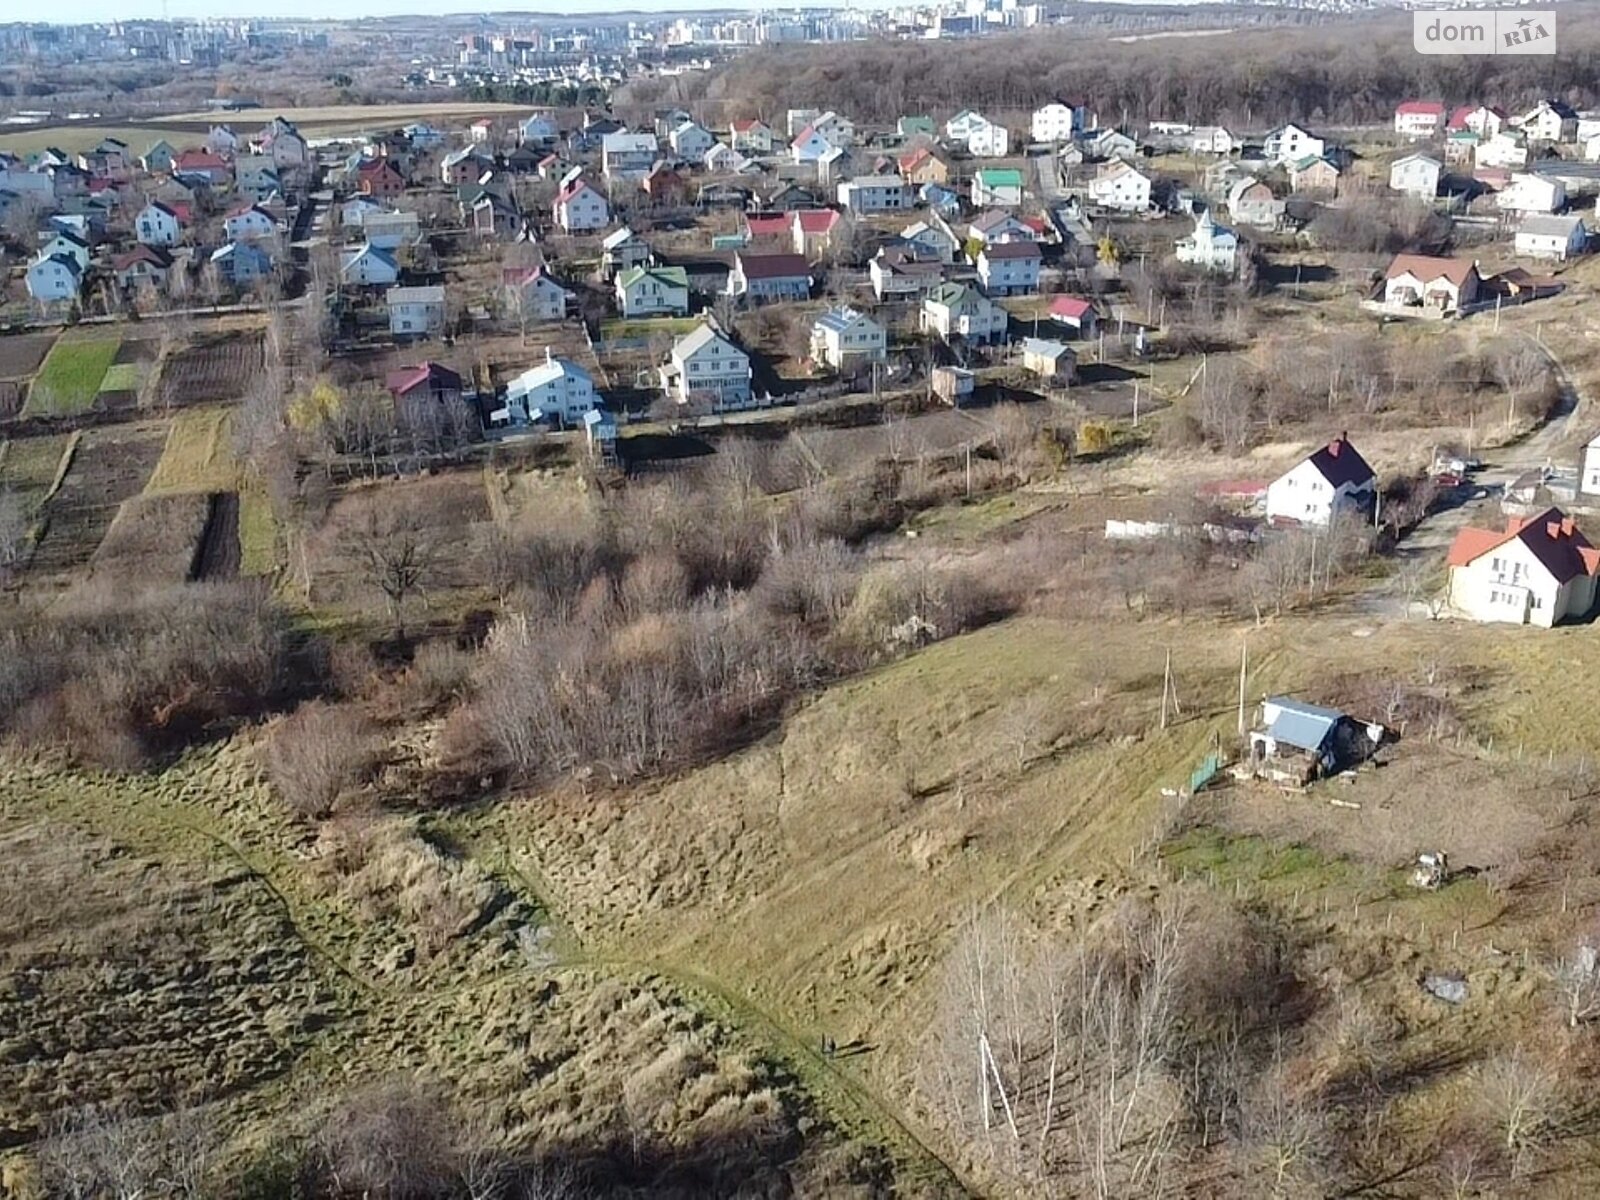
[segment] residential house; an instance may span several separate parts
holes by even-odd
[[[164,139],[159,139],[148,147],[144,154],[140,157],[139,164],[147,174],[165,174],[171,171],[175,162],[177,153],[173,146]]]
[[[0,169],[0,191],[24,198],[43,208],[54,208],[56,199],[52,180],[44,173],[19,169],[16,165]]]
[[[623,317],[686,316],[689,306],[688,273],[681,267],[658,267],[637,266],[618,274],[615,285],[619,310]]]
[[[994,342],[1004,337],[1009,327],[1009,317],[1006,310],[969,285],[951,282],[943,284],[931,290],[924,300],[920,316],[921,328],[926,332],[934,332],[947,342],[959,337],[975,343]]]
[[[755,212],[744,215],[743,237],[746,245],[775,247],[793,242],[793,212]],[[804,211],[833,211],[829,210],[799,210]]]
[[[391,212],[392,210],[374,197],[357,194],[342,203],[339,208],[340,224],[346,228],[361,229],[368,216]]]
[[[1049,317],[1056,325],[1082,339],[1093,339],[1096,335],[1098,323],[1098,314],[1092,302],[1084,298],[1068,296],[1058,296],[1051,301],[1048,310]]]
[[[1276,782],[1304,786],[1320,778],[1329,778],[1366,760],[1381,743],[1385,732],[1381,725],[1360,723],[1339,710],[1306,703],[1282,696],[1267,696],[1260,706],[1260,724],[1249,733],[1249,761],[1252,771]]]
[[[63,256],[72,258],[77,262],[82,272],[87,274],[92,258],[92,248],[86,237],[71,229],[54,225],[54,231],[47,241],[42,244],[38,252],[39,257],[50,257]]]
[[[523,229],[522,215],[513,202],[498,190],[485,189],[476,196],[469,208],[469,225],[480,237],[509,239],[518,235]]]
[[[931,117],[924,115],[903,115],[896,120],[896,138],[903,142],[920,137],[931,141],[937,136],[938,130],[935,122]]]
[[[911,193],[904,180],[894,175],[862,176],[840,183],[837,189],[837,199],[841,207],[852,214],[864,214],[905,209],[912,206]]]
[[[1411,153],[1395,161],[1391,166],[1389,176],[1389,189],[1415,198],[1431,200],[1437,195],[1443,164],[1437,159],[1423,153]]]
[[[674,166],[663,160],[655,163],[641,182],[641,188],[657,206],[675,206],[687,203],[689,183],[686,176]]]
[[[241,192],[252,198],[281,190],[281,179],[279,169],[269,156],[245,154],[236,156],[233,161],[235,186]]]
[[[557,225],[569,234],[591,233],[605,228],[610,222],[609,204],[605,196],[581,177],[571,174],[558,192],[554,204],[554,218]]]
[[[811,338],[811,357],[842,372],[853,370],[863,364],[884,361],[887,355],[887,335],[885,329],[869,316],[850,307],[842,307],[825,312],[813,326]]]
[[[1193,231],[1176,243],[1175,255],[1179,262],[1196,267],[1204,271],[1231,276],[1235,273],[1238,263],[1238,236],[1230,229],[1215,222],[1208,208],[1197,217]]]
[[[393,252],[404,246],[416,244],[420,238],[420,222],[416,212],[376,212],[364,217],[360,226],[367,242],[378,249]]]
[[[1397,105],[1394,116],[1394,131],[1402,136],[1415,140],[1431,138],[1442,130],[1447,115],[1443,102],[1419,100],[1406,100]]]
[[[1080,143],[1087,156],[1098,161],[1108,161],[1114,159],[1132,159],[1138,154],[1138,144],[1133,138],[1117,129],[1105,129],[1085,134]]]
[[[183,238],[183,226],[176,211],[167,205],[159,202],[151,202],[136,216],[134,225],[136,238],[142,245],[169,247],[179,244]]]
[[[1267,486],[1266,515],[1270,522],[1326,527],[1338,517],[1370,518],[1376,498],[1376,474],[1342,433]]]
[[[307,167],[311,158],[307,142],[290,123],[279,117],[271,124],[259,143],[265,153],[269,154],[281,171]]]
[[[211,126],[206,137],[206,149],[214,155],[229,157],[237,153],[241,140],[229,124]]]
[[[403,194],[406,189],[406,179],[394,162],[386,157],[361,163],[357,171],[355,185],[358,192],[384,200],[390,200]]]
[[[772,128],[760,119],[742,119],[733,121],[730,126],[730,136],[733,149],[745,154],[756,155],[770,155],[773,151],[774,137]]]
[[[612,279],[619,274],[632,268],[646,265],[650,262],[652,253],[649,244],[626,226],[608,235],[601,244],[603,278]]]
[[[464,393],[463,379],[459,373],[439,363],[430,360],[419,364],[389,372],[385,379],[385,388],[400,407],[408,409],[419,416],[438,406],[459,401]]]
[[[825,202],[820,192],[793,182],[783,182],[778,185],[767,199],[766,209],[773,212],[789,212],[823,207]]]
[[[440,162],[440,178],[443,183],[457,187],[475,183],[494,169],[494,160],[480,145],[470,144],[445,154]]]
[[[1474,150],[1474,166],[1485,168],[1516,168],[1526,166],[1529,158],[1527,142],[1524,136],[1517,130],[1502,130],[1481,140]]]
[[[146,288],[164,293],[173,265],[172,255],[165,249],[142,245],[126,253],[114,257],[111,261],[112,272],[118,287],[125,293],[134,293]]]
[[[679,338],[672,347],[668,362],[661,370],[662,389],[681,404],[704,405],[714,410],[747,406],[752,398],[750,361],[747,354],[709,324],[702,324],[693,331]]]
[[[953,407],[961,407],[972,399],[976,390],[976,375],[973,371],[958,367],[943,365],[934,368],[930,374],[931,391]]]
[[[701,125],[692,121],[687,121],[674,128],[667,137],[674,154],[684,162],[694,165],[703,164],[707,152],[716,142],[715,137]]]
[[[1239,147],[1239,142],[1227,129],[1217,126],[1203,126],[1194,128],[1188,136],[1190,152],[1194,154],[1219,155],[1230,155]]]
[[[426,151],[436,149],[444,143],[446,135],[443,131],[424,122],[416,122],[405,125],[401,132],[408,143],[416,149]]]
[[[1247,176],[1234,182],[1228,193],[1227,205],[1230,217],[1235,224],[1263,228],[1274,228],[1282,221],[1286,206],[1284,201],[1276,197],[1270,187],[1265,183],[1252,177]]]
[[[523,372],[507,383],[506,401],[513,414],[513,419],[525,423],[548,422],[562,428],[580,425],[587,413],[600,406],[600,401],[591,376],[584,368],[567,358],[553,356],[547,348],[545,362]]]
[[[1529,518],[1510,517],[1503,531],[1468,526],[1459,531],[1447,557],[1450,570],[1449,597],[1452,605],[1469,619],[1551,627],[1563,621],[1585,618],[1595,609],[1596,580],[1600,573],[1600,552],[1559,508],[1552,507]]]
[[[1305,156],[1291,162],[1288,167],[1292,192],[1302,195],[1332,196],[1337,194],[1341,172],[1329,159],[1319,156]]]
[[[216,249],[209,258],[208,266],[220,283],[237,291],[244,291],[257,282],[271,278],[275,269],[272,258],[254,242],[229,242]]]
[[[1384,303],[1393,306],[1425,307],[1443,313],[1452,313],[1476,301],[1481,280],[1475,262],[1471,260],[1402,254],[1393,259],[1385,274]]]
[[[1515,253],[1524,256],[1562,261],[1583,253],[1587,240],[1587,232],[1580,217],[1536,214],[1524,217],[1517,229],[1514,241]]]
[[[1000,209],[991,209],[979,214],[972,219],[968,227],[968,238],[981,244],[1036,240],[1036,232],[1017,216]]]
[[[813,127],[821,133],[833,145],[839,147],[850,147],[856,143],[856,132],[853,122],[835,111],[829,110],[818,115],[812,123]]]
[[[714,174],[729,174],[758,173],[761,169],[759,165],[740,152],[719,141],[704,154],[704,165],[707,172]]]
[[[838,211],[831,209],[819,209],[810,211],[798,211],[792,214],[791,228],[791,239],[794,253],[813,258],[832,248],[836,237],[843,237],[844,218]]]
[[[831,146],[815,161],[818,183],[824,188],[835,185],[853,174],[855,170],[855,158],[847,147]]]
[[[521,145],[515,148],[500,158],[502,169],[508,174],[526,176],[539,174],[541,166],[548,159],[560,160],[559,156],[541,147]]]
[[[494,138],[494,121],[490,118],[481,118],[469,124],[469,139],[471,143],[481,145],[493,144]]]
[[[808,260],[802,254],[755,254],[740,252],[735,254],[727,285],[727,294],[746,298],[753,303],[772,301],[800,301],[808,299],[812,282]]]
[[[974,128],[989,124],[986,118],[972,109],[964,109],[951,118],[945,123],[944,131],[945,141],[964,147]]]
[[[1069,142],[1093,125],[1093,117],[1085,105],[1055,100],[1035,110],[1032,115],[1030,131],[1032,140],[1036,142]]]
[[[81,290],[85,271],[75,258],[66,255],[40,256],[32,262],[25,272],[25,285],[30,298],[42,305],[60,304],[76,300]]]
[[[946,184],[951,178],[950,165],[929,146],[920,146],[898,157],[897,164],[899,175],[915,187],[929,183]]]
[[[1014,207],[1021,205],[1023,198],[1023,178],[1021,170],[1013,169],[985,168],[975,172],[971,181],[970,192],[971,203],[976,207],[983,208],[995,206]]]
[[[446,319],[445,289],[443,285],[390,287],[385,296],[391,335],[397,338],[436,336],[444,331]]]
[[[947,218],[959,217],[962,210],[962,204],[959,195],[948,186],[936,183],[925,183],[917,191],[917,201],[928,208],[932,213]]]
[[[541,265],[524,266],[502,270],[502,295],[509,313],[520,322],[556,321],[565,318],[572,294],[555,281]]]
[[[1023,340],[1022,344],[1024,369],[1037,376],[1049,386],[1059,387],[1070,385],[1076,378],[1076,352],[1062,341],[1029,337]]]
[[[1309,157],[1322,157],[1326,151],[1326,142],[1300,126],[1291,123],[1276,128],[1267,134],[1263,144],[1264,159],[1270,164],[1285,165]]]
[[[1576,142],[1578,115],[1570,106],[1558,100],[1545,100],[1534,109],[1512,122],[1519,127],[1530,141],[1551,144],[1564,144]]]
[[[372,287],[388,287],[398,283],[400,268],[392,253],[377,248],[369,244],[365,244],[360,247],[346,252],[342,261],[340,274],[341,284],[345,286]]]
[[[1007,127],[980,119],[971,123],[965,145],[969,154],[976,158],[1001,158],[1010,154],[1009,133]]]
[[[1508,122],[1507,114],[1497,107],[1463,105],[1453,109],[1446,124],[1446,132],[1469,131],[1487,140],[1499,132]]]
[[[904,242],[944,263],[952,263],[961,247],[961,242],[945,221],[935,215],[932,220],[913,223],[902,230],[900,236]]]
[[[279,231],[277,221],[259,206],[251,204],[238,206],[227,213],[224,219],[225,236],[231,241],[254,241],[276,237]]]
[[[1514,173],[1509,185],[1496,196],[1498,207],[1504,211],[1550,214],[1558,211],[1566,204],[1566,191],[1564,183],[1560,179],[1529,173]]]
[[[173,174],[200,177],[213,187],[228,183],[232,177],[232,170],[229,162],[217,154],[205,150],[187,149],[179,153],[174,163]]]
[[[818,163],[835,146],[814,125],[808,125],[791,140],[790,147],[791,156],[794,162],[801,165]]]
[[[1090,202],[1105,208],[1128,212],[1144,212],[1150,208],[1152,179],[1125,162],[1114,161],[1103,166],[1088,186],[1088,195]]]
[[[1042,256],[1038,243],[1020,240],[985,244],[979,252],[977,264],[979,278],[986,293],[992,296],[1002,296],[1033,293],[1038,290]]]
[[[556,144],[560,138],[560,128],[555,116],[548,112],[536,112],[518,122],[518,141],[522,146],[547,147]]]
[[[944,281],[945,263],[934,253],[914,244],[881,248],[869,263],[868,272],[875,296],[880,300],[921,297],[940,286]]]

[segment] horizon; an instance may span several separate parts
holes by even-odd
[[[100,25],[132,21],[177,20],[202,21],[315,21],[335,24],[374,18],[480,15],[487,19],[556,19],[622,15],[632,12],[659,15],[672,13],[741,12],[775,9],[850,7],[835,0],[810,0],[802,5],[749,0],[745,3],[710,2],[698,3],[693,0],[629,0],[621,6],[597,0],[569,0],[548,8],[494,8],[469,0],[357,0],[341,16],[329,16],[326,4],[311,0],[282,0],[269,12],[244,13],[223,11],[213,0],[67,0],[54,6],[49,21],[20,21],[15,24],[63,26]]]

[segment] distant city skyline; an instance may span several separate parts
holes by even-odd
[[[57,24],[95,24],[125,20],[186,19],[349,20],[370,17],[449,15],[506,15],[510,25],[516,16],[580,18],[637,11],[647,13],[794,8],[796,4],[747,0],[743,3],[729,3],[724,0],[626,0],[622,4],[599,0],[566,0],[530,9],[494,9],[474,0],[354,0],[342,6],[337,18],[332,18],[326,0],[259,0],[261,11],[252,11],[249,3],[231,9],[215,0],[118,0],[62,0],[31,18]],[[837,7],[837,0],[809,0],[803,7]]]

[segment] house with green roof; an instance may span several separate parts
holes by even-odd
[[[1023,176],[1021,170],[1009,168],[986,168],[976,171],[971,181],[970,198],[973,205],[980,208],[995,207],[1015,207],[1021,205],[1023,198]]]
[[[619,310],[625,318],[656,316],[687,316],[689,307],[689,291],[687,274],[683,267],[659,266],[636,266],[621,273],[616,280],[616,293]]]
[[[935,333],[947,342],[960,338],[976,343],[985,343],[1001,339],[1009,328],[1009,317],[1005,309],[995,304],[975,288],[965,284],[952,282],[943,284],[931,290],[924,299],[920,322],[923,331]]]

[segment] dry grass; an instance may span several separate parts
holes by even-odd
[[[90,562],[91,586],[100,586],[109,581],[116,584],[139,585],[184,583],[189,577],[196,551],[207,521],[208,497],[200,493],[134,497],[122,504]]]
[[[151,495],[216,492],[233,490],[238,486],[239,472],[230,441],[230,412],[224,408],[198,408],[183,411],[173,416],[163,453],[146,485],[146,494]]]

